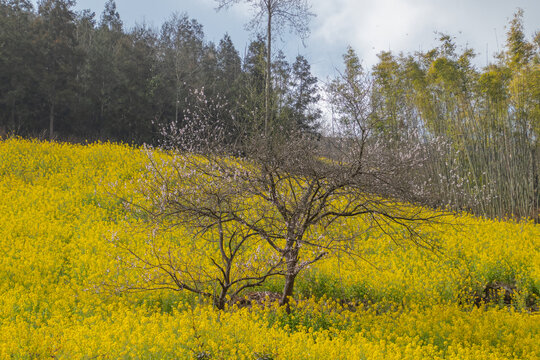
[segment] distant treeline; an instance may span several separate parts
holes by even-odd
[[[185,115],[201,100],[199,92],[203,89],[204,101],[213,102],[215,114],[207,114],[208,118],[225,113],[234,113],[234,124],[229,124],[231,132],[261,115],[257,111],[264,108],[265,68],[265,49],[263,37],[259,36],[249,44],[245,55],[241,57],[227,34],[216,44],[205,40],[202,25],[185,14],[173,14],[158,30],[140,24],[128,30],[124,27],[114,0],[107,1],[100,17],[88,10],[74,11],[74,0],[46,0],[38,2],[37,9],[28,0],[0,0],[0,132],[28,136],[38,136],[72,140],[111,140],[139,144],[156,142],[159,137],[159,129],[171,123],[181,123]],[[274,63],[273,92],[273,119],[276,124],[286,118],[287,124],[313,131],[321,112],[314,107],[318,100],[316,78],[310,73],[310,65],[304,57],[298,56],[292,64],[288,63],[283,54],[278,54]]]

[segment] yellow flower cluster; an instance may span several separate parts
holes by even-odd
[[[428,251],[415,245],[412,240],[408,242],[406,234],[395,243],[396,236],[389,236],[373,231],[357,239],[357,257],[334,256],[319,264],[308,275],[310,285],[320,284],[327,293],[330,283],[334,292],[356,297],[363,296],[372,299],[386,299],[399,302],[428,303],[450,301],[458,299],[465,301],[480,293],[488,284],[496,282],[505,284],[514,289],[515,302],[523,301],[527,298],[538,297],[540,289],[540,226],[525,222],[495,221],[476,218],[468,215],[441,217],[438,223],[430,224],[423,229],[419,229],[420,236],[431,242],[436,250]],[[344,231],[351,231],[350,236],[354,236],[354,227],[358,228],[359,223],[343,226]]]
[[[290,314],[275,305],[246,307],[217,311],[198,298],[167,290],[129,294],[107,290],[104,283],[132,276],[114,250],[111,239],[128,236],[134,244],[144,246],[148,233],[134,231],[141,220],[128,216],[119,197],[131,198],[146,161],[145,153],[127,146],[106,143],[77,145],[10,139],[0,143],[0,359],[345,359],[540,359],[540,317],[526,303],[534,302],[540,288],[540,227],[534,224],[484,220],[469,216],[449,217],[419,229],[422,235],[437,240],[438,252],[426,251],[407,241],[393,242],[392,237],[356,220],[341,224],[340,230],[348,237],[356,237],[358,258],[337,253],[314,265],[298,278],[297,292],[308,298],[294,303]],[[513,306],[472,307],[467,305],[468,297],[478,296],[487,284],[495,281],[512,285],[515,290]],[[279,288],[279,280],[272,280],[267,287]],[[328,297],[338,297],[347,301],[336,302]],[[186,233],[180,229],[176,236]]]

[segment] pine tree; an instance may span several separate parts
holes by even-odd
[[[317,108],[317,104],[320,99],[317,83],[317,78],[311,74],[311,67],[307,60],[302,56],[298,55],[292,67],[291,86],[290,96],[293,111],[291,120],[296,128],[302,131],[311,132],[315,132],[319,126],[318,121],[321,117],[321,110]]]

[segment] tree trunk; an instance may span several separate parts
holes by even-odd
[[[225,307],[226,302],[227,304],[227,294],[229,290],[229,286],[226,284],[220,284],[221,289],[219,293],[219,296],[216,292],[213,296],[213,300],[214,306],[219,310],[223,310]]]
[[[537,148],[536,144],[531,148],[532,162],[532,171],[533,191],[532,198],[533,196],[532,207],[532,213],[531,215],[536,224],[540,223],[540,204],[538,203],[539,195],[539,177],[537,165]]]
[[[54,105],[54,101],[52,101],[50,105],[49,124],[49,140],[53,141],[54,129],[54,110],[55,106]]]
[[[265,137],[268,136],[268,128],[270,117],[270,94],[271,72],[271,38],[272,40],[271,33],[272,29],[271,25],[272,17],[272,10],[269,4],[268,13],[267,36],[267,56],[266,73],[265,96],[265,110],[264,131]]]
[[[214,296],[213,303],[214,301],[214,305],[218,310],[222,310],[225,308],[226,300],[226,293],[224,294],[222,293],[218,296]]]
[[[280,300],[280,305],[288,305],[289,299],[293,295],[295,278],[296,278],[296,274],[290,274],[288,273],[285,277],[285,283],[281,299]]]
[[[290,249],[286,254],[287,267],[287,271],[285,277],[285,284],[283,290],[282,296],[280,300],[280,305],[287,305],[287,312],[291,311],[290,310],[289,305],[289,298],[293,295],[295,279],[298,273],[297,271],[298,253],[298,249]]]

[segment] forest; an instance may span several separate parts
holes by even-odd
[[[85,139],[120,141],[132,144],[156,143],[159,136],[158,125],[181,121],[193,103],[194,91],[202,88],[207,99],[219,99],[238,114],[238,122],[249,122],[264,90],[265,52],[264,39],[260,36],[250,43],[243,59],[226,33],[217,45],[205,39],[202,25],[184,13],[173,14],[158,30],[142,24],[129,29],[124,27],[114,1],[107,1],[102,14],[98,16],[88,10],[77,12],[73,9],[75,1],[42,1],[35,10],[30,1],[2,1],[1,3],[2,64],[1,117],[0,127],[4,133],[81,141]],[[282,53],[278,53],[272,65],[275,74],[273,88],[275,111],[291,119],[307,129],[315,128],[320,113],[307,109],[318,101],[317,81],[311,73],[309,62],[299,55],[291,65]]]

